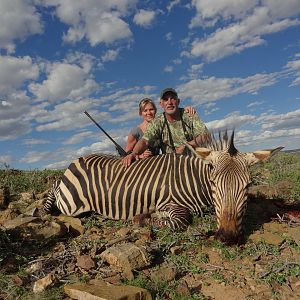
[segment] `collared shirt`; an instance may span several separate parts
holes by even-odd
[[[192,118],[183,110],[185,109],[180,108],[180,112],[182,117],[182,120],[170,122],[166,120],[163,114],[161,114],[153,119],[149,124],[143,138],[150,144],[160,141],[163,152],[168,153],[172,153],[173,151],[172,145],[170,141],[168,126],[164,123],[167,122],[169,126],[175,148],[180,146],[200,135],[208,133],[207,128],[203,122],[196,113]],[[183,132],[185,127],[186,132]],[[184,129],[183,127],[183,122],[184,123]]]

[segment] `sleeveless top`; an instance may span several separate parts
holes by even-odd
[[[149,143],[149,147],[148,148],[153,154],[154,155],[158,155],[160,152],[160,145],[159,141],[153,141]],[[143,131],[138,126],[134,128],[128,133],[135,137],[138,142],[144,135]]]

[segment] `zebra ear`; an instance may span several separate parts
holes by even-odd
[[[204,160],[208,162],[212,162],[213,160],[213,153],[216,152],[211,150],[211,149],[200,147],[198,147],[194,150],[196,151],[198,156]]]
[[[277,153],[285,147],[279,147],[274,149],[268,150],[261,150],[250,153],[246,153],[246,159],[249,166],[253,165],[261,161],[263,161],[269,158]]]

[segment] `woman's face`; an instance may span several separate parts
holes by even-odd
[[[142,118],[148,122],[152,121],[154,119],[155,115],[155,109],[151,103],[147,103],[141,113]]]

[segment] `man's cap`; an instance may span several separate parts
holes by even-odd
[[[161,100],[165,94],[169,92],[170,93],[174,93],[178,98],[178,95],[175,89],[171,88],[166,88],[163,90],[162,91],[160,95]]]

